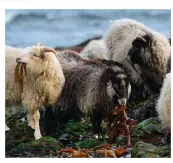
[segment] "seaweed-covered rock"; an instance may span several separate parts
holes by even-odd
[[[63,146],[60,142],[55,139],[51,137],[43,137],[37,140],[29,141],[28,142],[19,144],[19,145],[10,151],[10,155],[13,157],[46,157],[57,156],[58,152]]]
[[[153,95],[149,96],[146,100],[138,101],[134,101],[129,99],[127,106],[128,110],[127,108],[127,113],[130,118],[137,120],[138,123],[141,122],[146,119],[153,117],[157,117],[157,112],[155,106],[156,102],[158,98],[158,94]]]
[[[65,133],[69,135],[69,137],[70,143],[65,146],[70,147],[77,149],[90,148],[91,148],[97,145],[99,145],[105,142],[105,139],[95,139],[93,136],[92,131],[92,127],[91,123],[89,119],[86,119],[85,122],[77,121],[73,120],[69,120],[65,127],[64,132]],[[62,135],[60,138],[61,139]],[[103,125],[104,127],[104,124]]]
[[[153,158],[168,157],[168,158],[171,157],[171,149],[170,145],[162,146],[157,146],[147,143],[141,142],[140,142],[136,143],[136,144],[132,150],[131,156],[133,157],[131,158]]]
[[[124,136],[121,135],[117,137],[115,141],[118,146],[122,146],[127,144],[127,138]]]
[[[159,122],[158,118],[154,117],[147,119],[143,121],[137,125],[132,127],[131,134],[132,137],[141,137],[151,135],[158,135],[163,134],[163,133],[160,121]]]
[[[22,122],[21,117],[21,115],[13,114],[15,115],[12,115],[6,118],[6,124],[9,126],[10,130],[5,132],[6,151],[7,155],[8,155],[8,154],[11,150],[12,149],[21,143],[22,143],[33,140],[34,139],[33,134],[34,131],[29,127],[28,126],[26,122]]]

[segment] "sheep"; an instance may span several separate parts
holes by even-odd
[[[161,34],[147,27],[143,24],[130,19],[124,19],[120,20],[117,20],[112,23],[108,29],[104,37],[104,41],[106,45],[107,49],[107,55],[110,60],[118,61],[118,62],[122,63],[126,70],[130,79],[132,85],[132,89],[136,87],[138,88],[142,88],[142,99],[146,97],[152,93],[159,92],[162,85],[163,80],[166,73],[166,63],[168,58],[170,54],[170,50],[171,50],[169,42],[167,38]]]
[[[102,39],[98,40],[93,40],[88,43],[80,53],[82,56],[87,57],[91,59],[108,59],[107,54],[107,50],[105,45]]]
[[[56,57],[56,52],[54,49],[36,44],[38,45],[30,47],[23,49],[18,49],[10,47],[6,47],[6,101],[6,105],[12,105],[16,103],[22,103],[23,107],[28,109],[29,115],[29,122],[28,126],[36,130],[34,134],[36,140],[42,137],[40,131],[39,122],[40,116],[39,109],[46,105],[55,103],[57,99],[60,95],[65,82],[65,78],[60,64]],[[24,76],[22,68],[24,68],[26,75]],[[15,70],[15,82],[14,79],[14,68]],[[16,65],[15,61],[17,63],[17,67]],[[16,85],[15,83],[16,80]]]
[[[127,77],[121,64],[116,62],[115,62],[114,66],[110,64],[105,64],[100,61],[96,61],[82,57],[78,54],[71,51],[57,51],[57,57],[62,67],[65,77],[66,82],[63,88],[62,93],[59,99],[57,100],[56,104],[52,106],[54,110],[58,113],[62,110],[67,113],[67,117],[73,118],[72,115],[73,114],[83,117],[89,115],[91,116],[93,131],[96,134],[100,134],[102,129],[101,128],[101,121],[109,111],[111,109],[119,105],[125,105],[129,97],[130,93],[130,83]]]
[[[167,66],[167,73],[171,72],[171,54],[168,59]]]
[[[171,72],[167,74],[166,75],[166,76],[164,80],[163,85],[161,89],[160,95],[157,102],[156,109],[158,113],[158,116],[161,121],[162,126],[163,128],[166,132],[166,134],[169,134],[171,131]]]

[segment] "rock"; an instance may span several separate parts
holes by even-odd
[[[150,118],[145,120],[139,124],[138,123],[138,127],[139,127],[148,135],[155,135],[159,134],[158,135],[163,133],[162,127],[160,122],[158,118],[154,117],[152,118]]]
[[[34,140],[26,142],[27,143],[22,143],[17,146],[10,151],[10,156],[13,157],[44,157],[57,156],[58,150],[60,150],[62,146],[63,147],[64,147],[60,142],[55,139],[51,137],[43,137],[37,140]]]
[[[70,143],[70,136],[68,134],[64,134],[60,137],[59,141],[61,142],[65,145],[69,143]]]
[[[155,106],[156,102],[158,98],[158,94],[153,95],[149,96],[146,100],[135,101],[131,99],[128,100],[127,109],[127,113],[128,117],[131,117],[129,118],[133,119],[137,120],[138,123],[141,122],[146,119],[153,117],[157,117],[157,112]]]
[[[11,107],[11,105],[7,107],[6,108],[5,113],[7,118],[8,117],[13,116],[13,115],[18,114],[19,116],[23,116],[26,112],[27,110],[24,108],[23,107],[21,104],[17,104],[13,105]]]
[[[65,131],[68,135],[69,134],[71,142],[72,141],[74,141],[79,139],[79,137],[80,139],[82,134],[82,138],[85,137],[89,136],[89,134],[88,133],[92,131],[92,127],[90,121],[88,120],[85,121],[85,123],[80,122],[82,121],[69,120],[65,127]]]
[[[28,124],[21,121],[20,118],[21,120],[21,115],[14,114],[16,115],[12,115],[6,118],[6,122],[7,126],[11,129],[10,130],[6,132],[5,143],[6,141],[6,152],[8,153],[12,149],[21,143],[23,143],[29,141],[34,140],[33,134],[34,136],[34,130],[32,130],[32,129],[28,127]]]
[[[122,146],[126,144],[127,144],[127,140],[125,136],[120,135],[120,136],[117,137],[115,142],[117,142],[115,143],[119,146]]]
[[[132,127],[131,132],[131,136],[134,137],[141,137],[151,135],[162,135],[163,133],[162,127],[160,121],[159,122],[158,118],[154,117],[147,119],[143,121],[137,125]]]
[[[63,50],[68,49],[69,50],[73,50],[79,53],[82,51],[82,50],[90,41],[100,39],[103,37],[101,36],[96,36],[92,38],[89,38],[83,42],[78,44],[79,45],[77,45],[70,47],[56,47],[53,49],[58,50]]]
[[[107,143],[107,141],[103,139],[99,139],[89,138],[89,139],[81,141],[78,141],[76,144],[75,142],[76,146],[77,147],[80,149],[89,149],[99,145]]]
[[[166,157],[170,158],[171,156],[171,149],[170,145],[162,146],[157,146],[147,143],[141,142],[140,142],[136,143],[136,144],[132,150],[131,156],[133,157],[131,158],[155,158]]]

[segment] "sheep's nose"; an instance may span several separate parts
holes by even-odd
[[[20,57],[17,57],[16,60],[17,64],[21,59]]]
[[[126,105],[126,100],[127,102],[126,98],[120,98],[122,99],[118,99],[119,104],[122,105]]]

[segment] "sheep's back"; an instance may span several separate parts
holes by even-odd
[[[120,20],[117,20],[112,23],[108,29],[105,35],[104,40],[108,50],[109,59],[114,59],[112,60],[120,61],[124,60],[124,58],[128,53],[128,52],[132,46],[132,41],[139,35],[151,34],[154,38],[154,40],[157,40],[155,49],[156,48],[160,48],[164,51],[166,56],[168,57],[168,56],[170,49],[169,43],[166,37],[163,35],[149,28],[143,24],[130,19],[124,19]]]
[[[71,69],[67,70],[64,71],[65,78],[66,82],[62,92],[61,100],[60,103],[64,104],[64,101],[68,101],[68,102],[69,107],[73,107],[71,105],[78,108],[84,114],[88,114],[94,106],[99,100],[98,98],[99,96],[99,85],[100,77],[104,69],[103,67],[94,67],[94,68],[90,65],[79,65]],[[65,99],[63,98],[66,97],[70,100]],[[72,98],[73,100],[73,101],[71,100]]]
[[[88,43],[80,53],[82,57],[83,56],[91,59],[108,59],[107,55],[107,51],[106,46],[103,40],[101,39],[99,40],[93,40]]]

